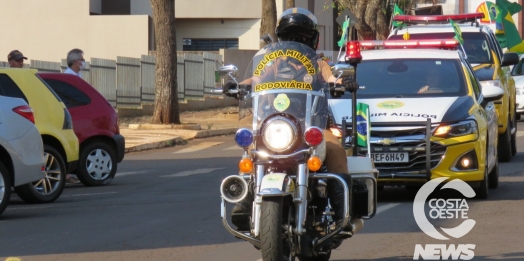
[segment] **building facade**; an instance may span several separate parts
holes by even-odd
[[[3,51],[6,57],[11,50],[17,49],[30,59],[49,61],[61,61],[70,49],[79,48],[84,51],[86,60],[92,57],[114,59],[118,56],[131,57],[139,57],[155,49],[151,4],[148,0],[1,0],[0,5],[0,16],[7,22],[0,24],[0,34],[4,40],[0,42],[0,55]],[[226,48],[252,50],[259,49],[259,36],[262,0],[175,0],[175,10],[178,51],[215,51]],[[331,6],[332,0],[296,0],[296,6],[311,10],[318,19],[320,32],[319,50],[334,51],[338,50],[336,43],[338,26],[335,21],[337,15]],[[474,12],[482,0],[436,0],[436,4],[441,4],[445,14],[468,12]],[[281,14],[285,7],[285,0],[275,0],[277,5],[277,15]],[[421,7],[433,4],[433,0],[416,0],[417,6]],[[521,31],[522,11],[513,17]],[[522,0],[518,0],[514,1],[522,4]]]

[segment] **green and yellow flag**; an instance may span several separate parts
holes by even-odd
[[[450,23],[452,26],[454,30],[455,34],[454,39],[455,39],[462,45],[464,44],[464,40],[463,40],[461,31],[459,26],[451,19],[449,19]]]
[[[503,27],[504,36],[505,40],[505,47],[504,44],[504,40],[499,36],[497,37],[500,43],[502,41],[501,46],[502,48],[506,47],[513,52],[524,53],[524,43],[512,18],[512,15],[521,11],[523,7],[517,3],[513,3],[506,0],[496,0],[496,5],[498,8],[499,12],[496,17],[497,21],[501,23]]]
[[[350,22],[350,20],[348,19],[345,21],[344,22],[342,28],[342,35],[340,41],[338,41],[338,46],[341,47],[345,45],[347,41],[349,32],[348,33],[348,29]]]
[[[357,121],[357,145],[361,146],[365,146],[367,147],[369,141],[368,140],[368,132],[370,129],[369,114],[368,116],[369,106],[368,104],[358,102],[357,105],[356,119]]]
[[[394,8],[393,17],[397,15],[402,15],[404,14],[402,10],[403,9],[400,9],[398,5],[395,2]],[[402,22],[393,21],[392,23],[393,27],[395,27],[400,28],[402,26]]]

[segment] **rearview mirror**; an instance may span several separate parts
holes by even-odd
[[[238,76],[238,68],[234,65],[231,64],[231,65],[222,66],[222,67],[217,70],[217,71],[221,77],[228,75],[235,81]]]
[[[344,79],[348,78],[354,80],[355,78],[355,69],[352,65],[344,63],[338,63],[333,66],[332,71],[333,76],[337,78],[337,80],[340,78],[344,78]]]
[[[518,63],[519,61],[519,57],[517,53],[513,52],[508,52],[503,54],[501,66],[505,66],[514,65]]]

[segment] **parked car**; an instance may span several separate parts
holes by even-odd
[[[125,147],[125,139],[120,133],[118,122],[118,116],[115,110],[107,100],[93,87],[88,83],[76,75],[57,73],[37,73],[54,91],[62,100],[72,116],[74,130],[79,140],[80,145],[79,164],[74,172],[82,183],[88,186],[96,186],[109,184],[115,176],[117,169],[117,164],[123,160]]]
[[[46,163],[46,175],[44,179],[28,184],[15,187],[16,192],[20,198],[29,203],[42,203],[51,202],[57,199],[61,194],[64,188],[66,174],[75,169],[78,159],[78,139],[73,130],[71,115],[70,114],[58,96],[36,74],[37,70],[33,69],[11,68],[0,68],[0,95],[11,97],[20,98],[24,100],[33,108],[35,124],[40,134],[44,147],[44,156]]]
[[[503,51],[493,31],[489,25],[479,24],[478,19],[484,17],[482,13],[467,14],[424,16],[403,15],[395,16],[395,20],[402,21],[409,26],[405,26],[401,29],[392,30],[388,39],[402,40],[405,35],[414,40],[421,39],[452,39],[455,35],[455,30],[449,21],[454,20],[461,32],[461,37],[464,41],[463,48],[467,55],[467,60],[472,66],[477,78],[479,79],[482,85],[490,85],[502,88],[505,92],[504,96],[499,100],[494,102],[499,116],[498,123],[499,142],[498,149],[499,160],[503,162],[511,161],[512,156],[517,153],[516,144],[516,132],[517,132],[515,100],[516,96],[515,83],[513,78],[510,73],[510,66],[515,65],[518,61],[518,57],[517,53]]]
[[[435,39],[427,40],[410,40],[360,41],[362,48],[366,47],[371,49],[362,51],[362,62],[356,71],[356,78],[362,89],[357,92],[358,101],[369,105],[369,117],[371,122],[370,137],[370,151],[364,147],[359,147],[359,154],[363,156],[369,154],[379,172],[377,181],[379,186],[404,185],[410,188],[418,188],[426,181],[437,178],[461,179],[477,190],[477,197],[485,199],[488,195],[488,188],[497,188],[499,177],[497,154],[498,127],[496,110],[493,101],[500,99],[504,94],[503,89],[491,85],[481,86],[472,66],[466,61],[464,53],[457,49],[457,42]],[[351,94],[345,94],[339,99],[329,99],[329,106],[336,129],[333,133],[341,133],[342,121],[352,116]],[[351,133],[351,123],[346,131]]]
[[[44,166],[44,156],[43,143],[40,134],[34,124],[34,117],[32,109],[23,99],[7,97],[1,95],[3,89],[0,85],[0,216],[3,212],[9,203],[11,191],[11,187],[24,185],[41,180],[45,177]]]
[[[521,115],[524,114],[524,67],[523,69],[524,63],[524,54],[521,54],[519,58],[519,63],[514,66],[511,73],[515,82],[516,92],[516,111],[517,117],[516,115],[517,120],[521,120]]]

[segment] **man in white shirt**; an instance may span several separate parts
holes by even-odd
[[[83,70],[84,69],[86,64],[85,60],[83,56],[83,51],[77,48],[75,48],[68,52],[67,57],[67,62],[68,68],[63,72],[66,73],[73,74],[78,76],[81,77],[81,70]]]

